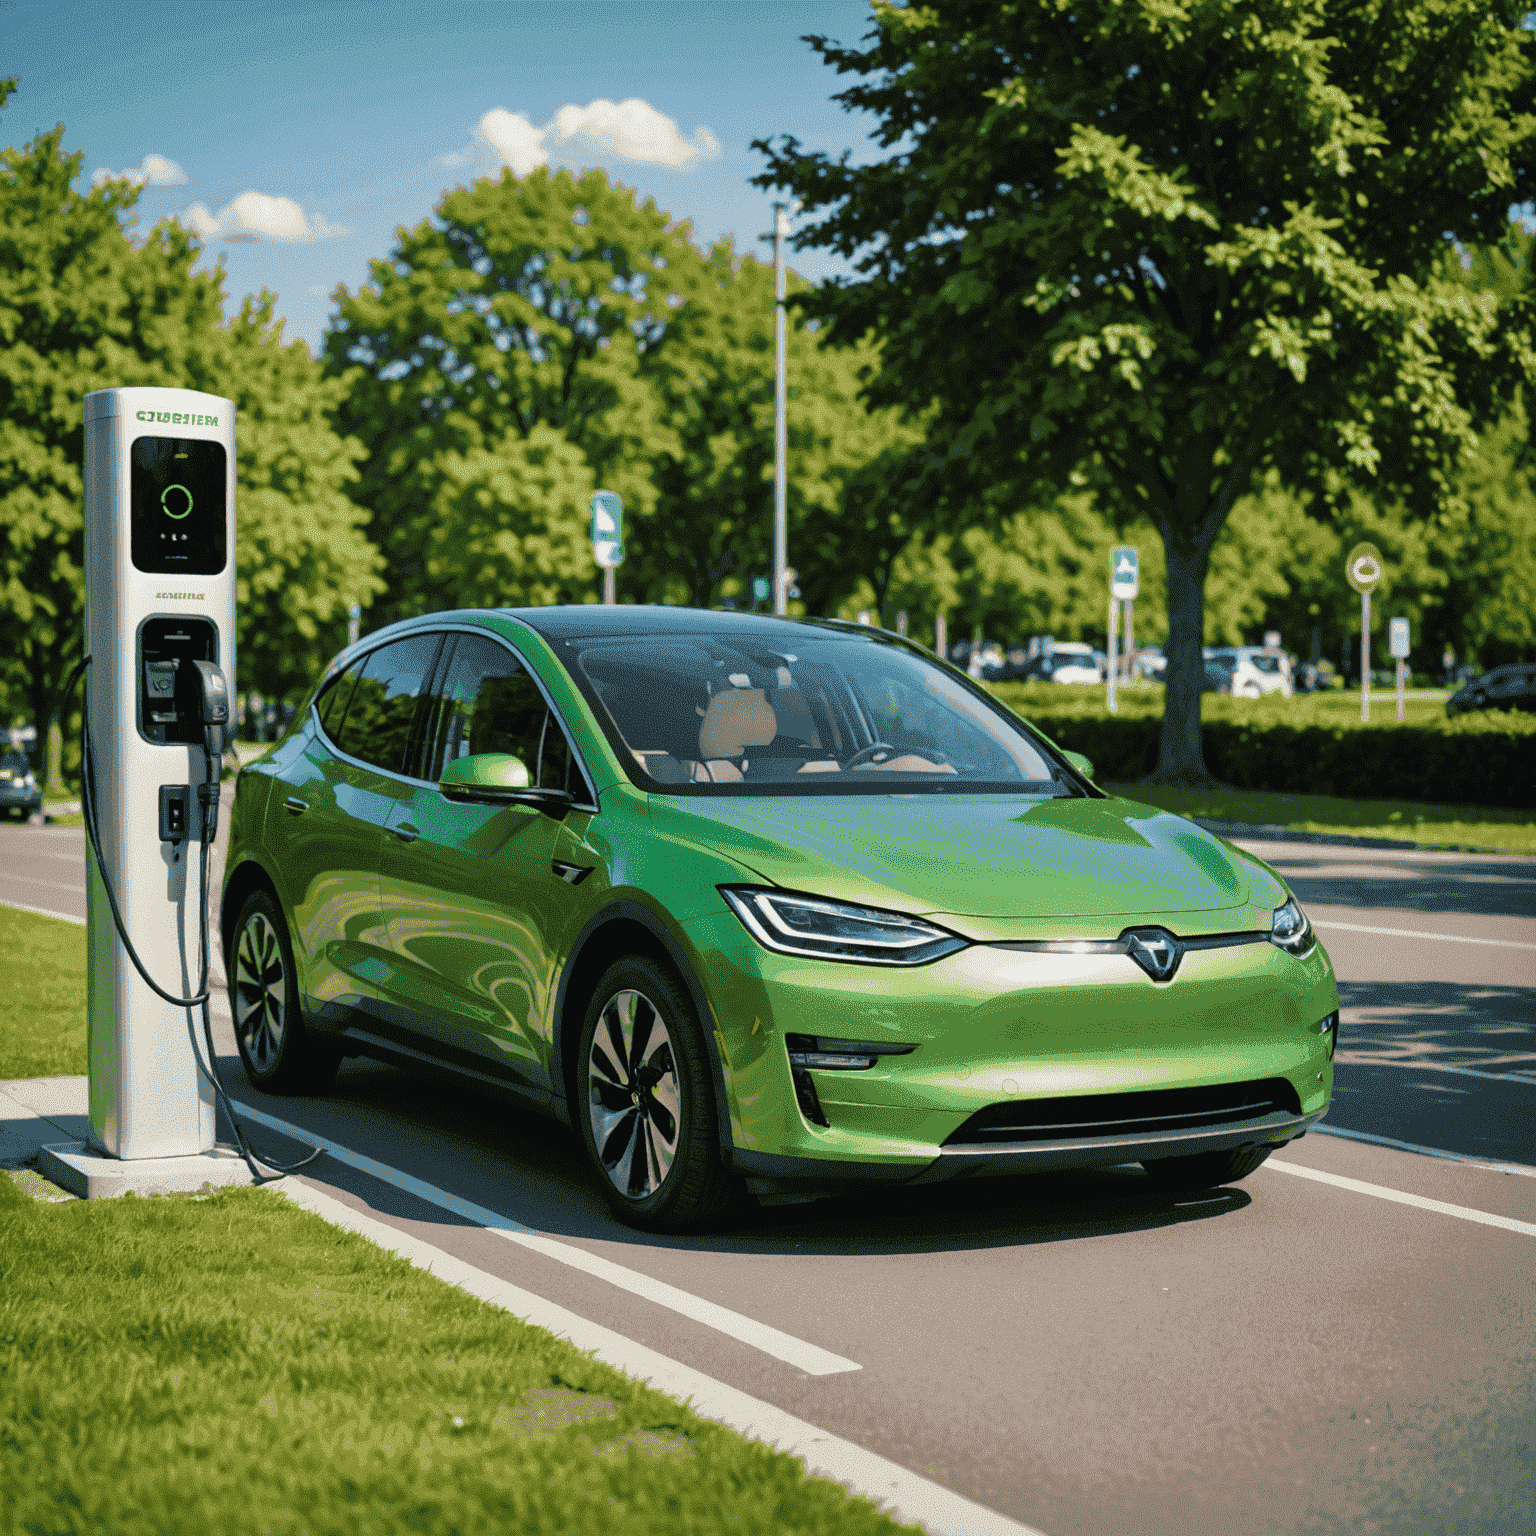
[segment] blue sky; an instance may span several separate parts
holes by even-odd
[[[848,114],[829,98],[842,82],[799,38],[812,32],[855,43],[868,28],[867,0],[338,0],[136,0],[128,5],[69,0],[0,0],[0,75],[19,75],[21,85],[0,118],[2,142],[19,145],[63,122],[66,149],[84,149],[82,185],[99,169],[148,176],[138,213],[144,227],[172,214],[208,232],[208,261],[226,253],[230,309],[248,292],[274,289],[289,335],[319,342],[335,284],[363,282],[369,259],[389,252],[396,227],[422,221],[445,189],[509,162],[599,165],[693,226],[701,242],[732,231],[743,248],[771,227],[770,196],[747,184],[763,162],[748,146],[754,137],[793,133],[809,148],[866,153],[871,122]],[[807,252],[794,265],[812,279],[835,269],[829,257]]]

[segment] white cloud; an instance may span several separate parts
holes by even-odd
[[[202,203],[194,204],[183,217],[206,240],[218,239],[230,243],[250,243],[261,242],[294,243],[316,240],[347,233],[346,229],[331,225],[319,214],[306,215],[297,202],[289,198],[246,191],[237,197],[214,217]]]
[[[451,168],[464,167],[489,155],[521,177],[554,158],[566,161],[580,158],[659,164],[682,170],[720,154],[719,142],[706,126],[697,127],[689,140],[682,137],[675,121],[636,97],[616,104],[600,97],[584,107],[564,104],[543,128],[535,127],[526,113],[513,113],[498,107],[484,113],[474,131],[474,142],[464,149],[440,157],[440,163]]]
[[[145,156],[142,164],[138,167],[115,171],[105,167],[98,168],[92,175],[91,184],[95,188],[111,180],[125,180],[138,185],[166,186],[187,184],[189,179],[186,173],[176,162],[156,153],[150,153]]]

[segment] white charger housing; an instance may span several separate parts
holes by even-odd
[[[235,412],[233,401],[195,391],[142,387],[95,391],[85,398],[85,556],[87,691],[100,855],[133,945],[149,974],[168,992],[190,997],[199,982],[199,864],[201,820],[195,786],[207,777],[195,665],[199,659],[218,663],[233,692],[235,673]],[[88,857],[88,1049],[91,1144],[122,1160],[203,1154],[215,1145],[214,1093],[199,1069],[198,1010],[178,1009],[157,996],[137,974],[117,934],[97,863]]]

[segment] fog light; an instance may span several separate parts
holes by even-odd
[[[804,1117],[812,1123],[824,1127],[830,1124],[819,1100],[810,1070],[835,1071],[860,1071],[870,1069],[881,1056],[907,1055],[916,1050],[916,1044],[857,1041],[792,1033],[785,1036],[789,1062],[798,1103]]]

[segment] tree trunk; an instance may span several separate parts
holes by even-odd
[[[1172,787],[1208,788],[1215,783],[1204,763],[1201,730],[1201,696],[1204,676],[1203,639],[1204,584],[1208,570],[1211,541],[1200,537],[1186,542],[1164,531],[1169,624],[1164,717],[1157,767],[1149,782]]]

